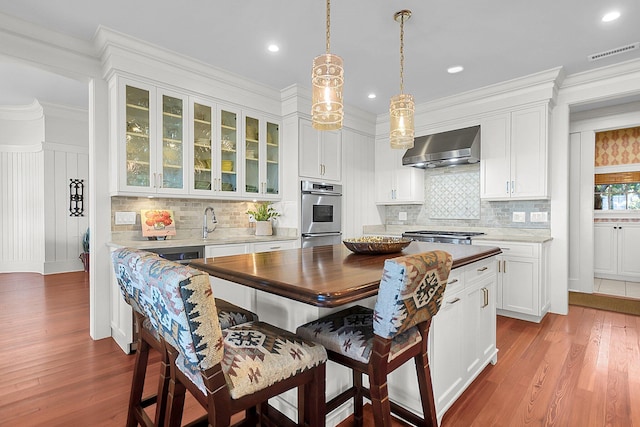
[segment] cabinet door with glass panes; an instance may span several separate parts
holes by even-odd
[[[186,171],[187,149],[186,144],[188,133],[186,114],[187,110],[187,97],[182,95],[163,91],[158,88],[157,95],[158,110],[162,113],[158,124],[159,128],[158,133],[162,139],[158,141],[160,148],[158,155],[158,169],[156,173],[156,187],[158,193],[177,194],[186,193],[187,186]]]
[[[214,105],[201,100],[193,100],[192,104],[193,136],[193,178],[189,193],[196,194],[210,194],[214,193],[229,196],[238,194],[238,154],[237,145],[238,137],[237,120],[240,114],[225,107],[215,107]]]
[[[122,114],[122,119],[118,121],[118,143],[120,156],[118,162],[118,190],[123,191],[141,193],[154,193],[156,189],[156,170],[157,146],[155,142],[156,130],[156,117],[155,88],[143,85],[134,86],[127,81],[121,80],[118,86],[118,98],[119,114]]]
[[[280,191],[279,187],[280,171],[280,143],[279,124],[270,121],[249,116],[245,116],[245,169],[244,173],[245,179],[244,194],[267,199],[275,199],[279,197]]]
[[[120,153],[124,153],[124,159],[119,160],[119,191],[150,194],[159,193],[176,194],[185,193],[185,166],[186,154],[184,145],[186,124],[185,107],[187,102],[183,96],[162,91],[151,86],[121,80],[119,90],[124,119],[119,122],[119,138],[124,146],[120,148]]]
[[[219,105],[218,109],[219,125],[218,140],[216,143],[217,151],[216,168],[219,172],[217,179],[216,191],[224,195],[235,195],[241,193],[241,182],[242,166],[239,146],[241,131],[239,125],[241,118],[239,111]]]

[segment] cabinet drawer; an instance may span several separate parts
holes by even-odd
[[[502,241],[484,241],[475,241],[473,245],[492,246],[497,246],[503,251],[502,255],[507,256],[532,257],[537,258],[539,255],[539,244],[533,243],[506,242]]]
[[[491,257],[477,262],[472,265],[465,268],[465,281],[466,287],[472,286],[475,282],[496,274],[496,266],[495,257]]]
[[[464,288],[464,275],[463,268],[457,269],[451,271],[447,281],[447,285],[445,291],[445,297],[451,296],[459,291]]]
[[[257,253],[260,252],[279,251],[277,250],[291,249],[296,248],[296,240],[292,240],[288,241],[276,241],[253,243],[253,252]]]

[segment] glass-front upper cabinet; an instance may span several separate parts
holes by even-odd
[[[279,194],[279,174],[280,152],[279,148],[280,142],[279,125],[274,123],[248,116],[245,117],[245,194],[268,198],[276,198]]]
[[[266,126],[266,133],[267,137],[266,146],[266,168],[265,187],[264,189],[267,195],[279,195],[280,149],[279,125],[267,121]]]
[[[125,95],[125,133],[124,142],[125,146],[124,183],[125,187],[138,188],[144,190],[152,186],[152,180],[151,169],[153,150],[150,137],[152,133],[150,107],[154,105],[151,101],[151,90],[125,85],[124,89]]]
[[[192,131],[193,146],[193,182],[191,188],[196,193],[203,191],[208,192],[215,189],[214,152],[214,148],[212,144],[214,133],[215,109],[211,106],[201,102],[192,102],[193,132]]]
[[[221,107],[217,108],[212,104],[200,100],[192,102],[193,114],[193,184],[190,191],[195,194],[208,194],[215,193],[227,195],[233,195],[238,194],[238,136],[237,121],[240,113]]]
[[[157,187],[159,192],[181,192],[186,188],[185,183],[185,129],[186,117],[185,112],[186,100],[184,97],[171,95],[164,93],[158,93],[158,100],[161,104],[162,117],[161,121],[162,141],[162,152],[160,160],[159,176],[157,178]]]
[[[220,136],[219,159],[220,176],[217,191],[228,194],[239,192],[239,169],[238,152],[238,123],[239,113],[225,108],[219,109],[220,123]]]
[[[260,134],[260,123],[258,119],[247,116],[245,118],[245,193],[257,195],[261,193],[260,168],[261,153]]]
[[[117,85],[118,89],[113,91],[117,104],[119,121],[118,122],[118,158],[116,165],[118,172],[117,192],[154,194],[159,193],[178,194],[186,192],[185,179],[185,148],[183,143],[185,139],[186,119],[185,113],[186,97],[165,92],[157,88],[138,83],[131,83],[123,78]]]

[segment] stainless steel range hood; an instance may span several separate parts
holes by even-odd
[[[477,163],[480,158],[480,125],[431,135],[416,137],[414,141],[414,147],[408,150],[403,157],[402,164],[421,168],[431,168],[458,165],[459,164]]]

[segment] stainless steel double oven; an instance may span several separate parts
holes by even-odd
[[[302,238],[301,243],[302,248],[323,245],[328,245],[339,244],[341,241],[341,224],[342,186],[337,184],[331,184],[308,181],[301,181],[301,234]]]

